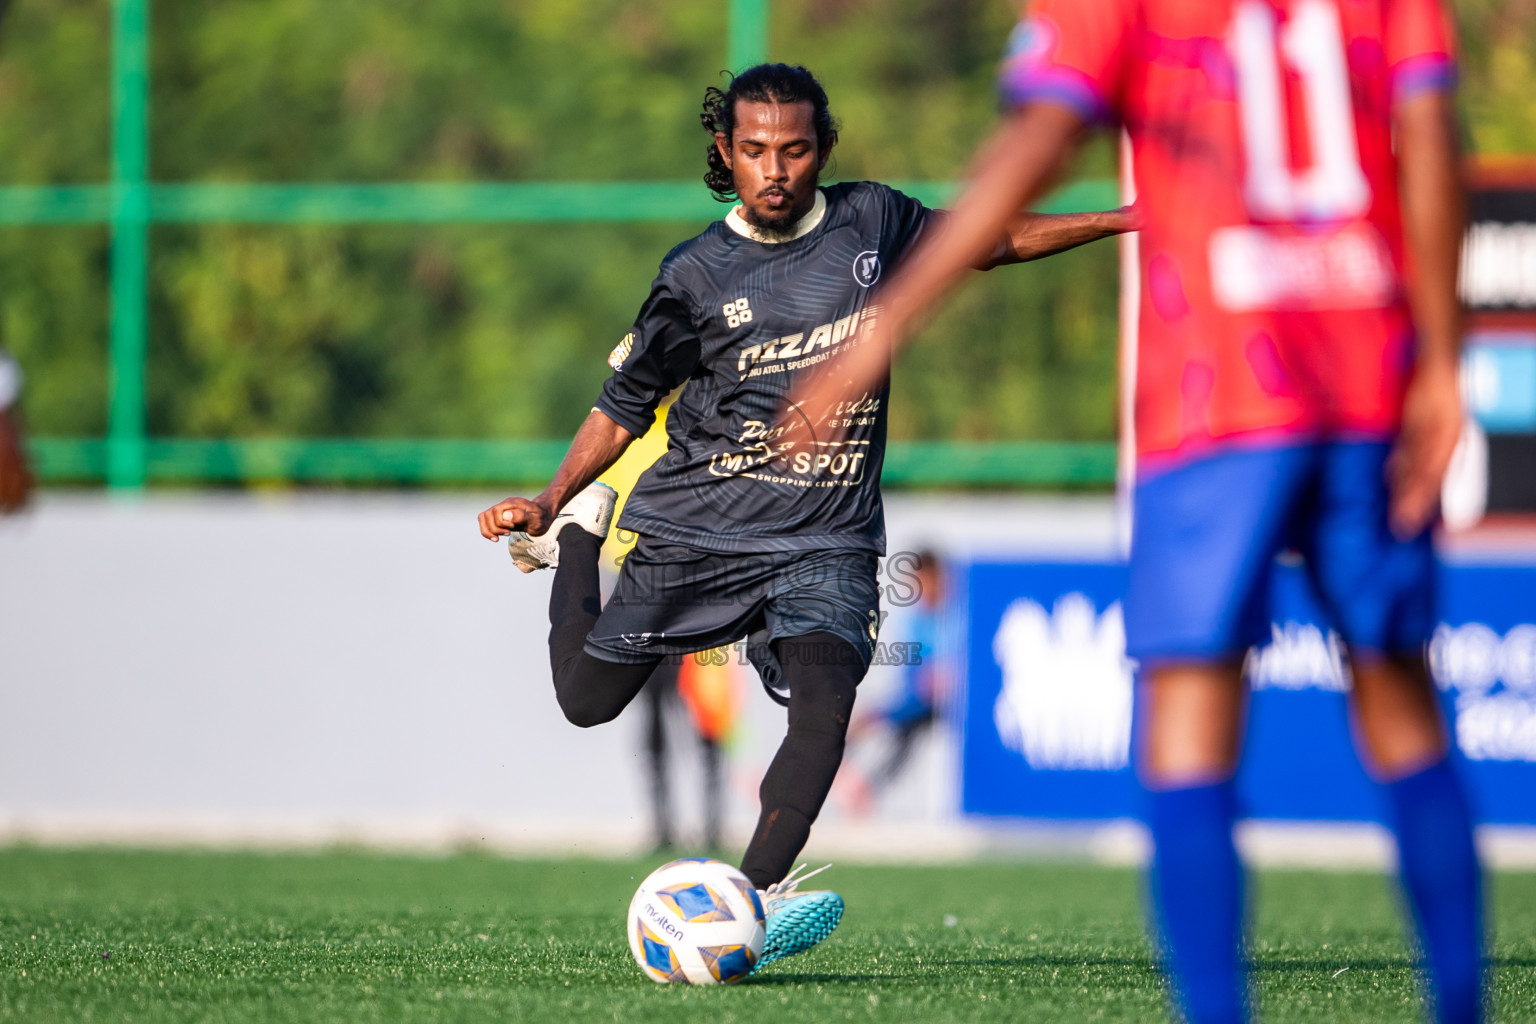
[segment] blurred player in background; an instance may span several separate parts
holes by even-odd
[[[908,762],[917,739],[929,731],[940,718],[942,701],[948,697],[952,684],[944,609],[946,598],[942,566],[935,552],[925,550],[907,555],[915,595],[905,617],[906,631],[894,640],[915,656],[897,668],[898,687],[884,705],[854,719],[849,734],[850,755],[845,762],[843,777],[849,806],[855,813],[870,813],[880,793],[893,782]],[[885,743],[879,759],[867,774],[860,774],[860,751]],[[895,564],[903,555],[891,557]]]
[[[662,657],[721,647],[750,634],[752,657],[770,692],[788,706],[788,732],[761,784],[762,812],[740,868],[765,895],[768,929],[761,962],[805,951],[830,933],[842,914],[842,899],[832,892],[799,892],[791,870],[838,771],[856,690],[873,654],[879,619],[877,571],[885,540],[878,481],[883,460],[887,390],[884,381],[841,397],[838,417],[847,434],[833,445],[788,442],[774,419],[791,384],[842,348],[856,344],[872,309],[869,290],[924,232],[934,213],[901,193],[870,181],[817,187],[838,135],[824,90],[806,69],[775,64],[752,67],[706,95],[701,121],[711,136],[705,181],[721,201],[739,201],[728,215],[667,255],[634,327],[609,356],[614,372],[549,486],[536,498],[508,498],[480,514],[480,532],[490,540],[509,535],[513,559],[525,570],[554,566],[550,644],[557,699],[570,722],[587,727],[610,721],[635,697]],[[659,401],[684,384],[668,418],[669,451],[641,476],[618,525],[639,535],[606,608],[600,606],[596,561],[612,514],[614,492],[592,482],[650,427]],[[1044,256],[1124,229],[1124,214],[1017,217],[973,263],[982,268]]]
[[[1011,112],[980,152],[948,231],[926,240],[880,298],[889,304],[874,338],[800,406],[817,423],[841,387],[880,376],[872,351],[888,346],[987,247],[998,226],[1040,191],[1087,125],[1117,119],[1128,130],[1143,224],[1135,428],[1138,459],[1126,618],[1128,653],[1140,660],[1143,734],[1138,760],[1156,852],[1151,887],[1163,953],[1185,1017],[1194,1024],[1245,1020],[1242,873],[1233,847],[1234,791],[1246,696],[1240,669],[1244,650],[1265,635],[1267,578],[1277,551],[1297,548],[1351,658],[1351,711],[1361,758],[1385,794],[1437,1021],[1479,1021],[1482,1010],[1480,873],[1466,798],[1449,760],[1447,733],[1421,656],[1434,619],[1431,530],[1441,483],[1460,430],[1458,256],[1464,215],[1453,108],[1452,29],[1437,0],[1042,0],[1014,33],[1000,85]]]
[[[734,723],[735,703],[733,668],[728,664],[716,664],[713,651],[696,656],[674,655],[661,659],[640,693],[646,719],[642,740],[650,773],[649,798],[651,802],[654,850],[671,850],[676,842],[670,768],[673,744],[669,742],[669,722],[684,718],[698,741],[703,763],[703,850],[720,851],[723,813],[723,742]],[[670,397],[656,408],[656,422],[623,453],[598,479],[616,492],[614,518],[620,518],[626,501],[642,473],[667,451],[665,423],[671,404]],[[618,569],[635,546],[637,535],[619,529],[609,534],[602,551],[604,564]]]
[[[18,404],[23,380],[19,365],[4,351],[0,349],[0,515],[17,511],[25,505],[31,493],[33,480],[24,449]]]
[[[663,659],[652,673],[640,694],[646,710],[645,744],[650,767],[654,849],[659,852],[672,850],[677,844],[670,776],[670,751],[668,719],[675,720],[681,711],[698,741],[703,764],[703,823],[702,848],[709,851],[721,850],[722,796],[722,734],[701,722],[682,685],[682,676],[708,666],[707,660],[702,666],[696,655],[674,655]]]

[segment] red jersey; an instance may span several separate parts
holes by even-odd
[[[1404,254],[1390,116],[1393,105],[1419,90],[1453,87],[1453,34],[1439,0],[1039,0],[1013,35],[999,84],[1007,104],[1046,100],[1069,104],[1090,120],[1119,120],[1129,132],[1143,229],[1140,236],[1141,294],[1136,402],[1137,451],[1143,457],[1195,454],[1214,443],[1264,436],[1387,436],[1396,431],[1413,354],[1412,326],[1401,284]]]

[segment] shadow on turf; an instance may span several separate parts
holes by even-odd
[[[1344,968],[1359,970],[1402,970],[1421,966],[1418,962],[1404,958],[1400,959],[1350,960],[1339,959],[1302,961],[1280,961],[1260,960],[1252,966],[1257,972],[1293,972],[1313,970],[1336,970]],[[1536,967],[1536,958],[1519,958],[1501,957],[1488,959],[1485,964],[1491,968],[1518,967]]]
[[[936,962],[934,966],[949,967],[967,966],[978,967],[1051,967],[1115,966],[1151,969],[1156,965],[1149,959],[1129,957],[1090,959],[1055,956],[1033,956],[984,959],[953,960]],[[1416,963],[1405,958],[1358,960],[1333,959],[1325,960],[1277,960],[1265,958],[1250,962],[1251,969],[1258,973],[1286,973],[1310,971],[1331,971],[1347,968],[1363,971],[1403,970],[1418,967]],[[1536,966],[1536,958],[1519,958],[1504,957],[1488,959],[1488,966],[1494,968]]]
[[[1155,964],[1147,958],[1126,957],[1085,959],[1078,957],[1043,956],[1035,956],[939,961],[934,962],[936,966],[949,967],[967,966],[1044,967],[1068,967],[1101,966],[1134,967],[1151,970]]]
[[[965,967],[1008,968],[1110,966],[1153,970],[1155,965],[1147,958],[1125,957],[1089,959],[1055,956],[1035,956],[937,961],[931,963],[932,968]],[[1415,964],[1406,959],[1280,961],[1263,959],[1249,965],[1255,973],[1335,972],[1346,967],[1354,971],[1396,971],[1413,968]],[[771,986],[865,982],[880,982],[888,985],[920,980],[921,971],[911,975],[852,973],[780,973],[752,976],[749,984]],[[1488,966],[1492,968],[1519,967],[1536,967],[1536,958],[1504,957],[1489,959]]]
[[[1331,959],[1327,960],[1281,961],[1261,960],[1251,965],[1251,969],[1258,973],[1285,973],[1335,971],[1347,968],[1356,971],[1396,971],[1412,969],[1416,965],[1407,959],[1384,959],[1362,960]]]
[[[853,974],[800,973],[796,974],[773,974],[761,976],[752,975],[745,984],[755,987],[762,986],[865,982],[898,982],[903,979],[887,975],[869,974]]]

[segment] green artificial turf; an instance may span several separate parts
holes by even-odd
[[[818,950],[770,966],[744,984],[721,989],[659,986],[643,978],[631,959],[620,923],[632,889],[653,863],[574,860],[554,864],[467,856],[427,859],[338,851],[309,855],[0,848],[0,1021],[625,1021],[706,1022],[935,1021],[1159,1021],[1167,1018],[1142,929],[1136,874],[1125,869],[991,863],[964,867],[838,867],[820,878],[844,893],[849,907],[842,927]],[[1265,872],[1253,882],[1258,901],[1254,951],[1265,1021],[1416,1022],[1422,1019],[1389,885],[1375,874]],[[1536,1021],[1536,874],[1504,874],[1490,881],[1498,935],[1494,949],[1497,1020]]]

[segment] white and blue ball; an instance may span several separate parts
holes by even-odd
[[[738,869],[720,861],[702,858],[673,860],[654,871],[642,882],[630,904],[627,925],[630,947],[639,966],[653,981],[705,985],[737,982],[752,972],[761,954],[765,933],[763,905],[753,885]]]

